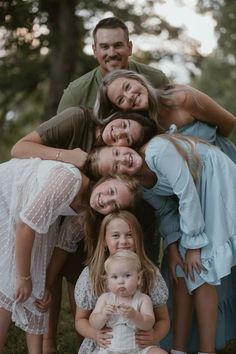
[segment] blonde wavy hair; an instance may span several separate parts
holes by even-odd
[[[101,295],[102,293],[106,291],[105,271],[104,264],[106,260],[109,256],[109,252],[107,248],[106,241],[106,233],[107,227],[111,221],[117,219],[121,219],[129,225],[134,241],[136,253],[141,263],[141,269],[143,270],[142,287],[142,292],[149,293],[154,284],[158,271],[156,267],[148,258],[145,252],[143,242],[143,236],[141,227],[138,221],[134,215],[130,212],[126,210],[120,210],[122,211],[115,212],[108,215],[104,218],[101,224],[96,248],[92,257],[89,262],[90,283],[94,293],[97,296]]]

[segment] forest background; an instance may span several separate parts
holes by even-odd
[[[104,17],[115,16],[122,18],[129,27],[131,39],[144,34],[153,38],[153,42],[158,41],[159,46],[150,51],[143,49],[134,50],[133,56],[135,60],[155,66],[164,61],[177,62],[188,71],[189,84],[207,93],[225,108],[236,115],[236,2],[229,0],[202,0],[196,1],[195,11],[204,14],[211,14],[215,22],[215,33],[217,40],[217,46],[209,56],[203,56],[200,51],[200,43],[189,37],[185,27],[175,27],[158,14],[158,5],[167,2],[163,0],[112,0],[0,0],[0,163],[10,158],[10,149],[18,139],[55,114],[62,94],[69,82],[96,67],[96,61],[87,49],[92,43],[91,31],[97,22]],[[60,337],[61,353],[66,354],[76,353],[76,338],[70,337],[70,330],[63,330],[73,326],[65,303]],[[26,353],[25,348],[18,331],[13,330],[10,334],[12,339],[9,343],[6,354]],[[235,353],[236,349],[231,346],[225,353]],[[176,5],[184,4],[184,0],[175,0]],[[232,139],[236,142],[236,134],[232,134]],[[169,80],[177,81],[173,75]]]

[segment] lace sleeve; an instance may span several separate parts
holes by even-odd
[[[76,251],[78,246],[78,242],[84,237],[83,228],[81,224],[79,223],[79,219],[78,215],[74,215],[76,216],[69,216],[65,217],[60,227],[59,231],[58,240],[56,246],[67,251],[68,252],[74,252]]]
[[[95,306],[97,299],[97,298],[93,293],[91,289],[89,278],[89,268],[85,267],[78,279],[75,288],[75,293],[74,293],[77,306],[85,310],[93,310]]]
[[[46,233],[48,230],[50,225],[55,221],[58,216],[62,214],[62,210],[71,203],[80,188],[81,180],[81,175],[78,169],[78,175],[76,175],[69,169],[62,165],[60,165],[53,168],[50,172],[45,182],[37,193],[31,197],[27,204],[20,213],[20,219],[38,233]]]
[[[162,306],[160,305],[166,304],[168,297],[168,289],[166,283],[161,274],[159,270],[157,268],[156,273],[156,277],[155,282],[153,287],[150,291],[149,295],[151,298],[153,305],[154,309],[156,307]]]

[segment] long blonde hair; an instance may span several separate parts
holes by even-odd
[[[98,237],[97,246],[91,259],[89,263],[89,268],[91,288],[95,295],[99,296],[106,290],[105,271],[104,264],[109,255],[108,250],[106,246],[106,230],[109,223],[113,220],[118,218],[124,221],[129,225],[134,241],[136,253],[140,260],[143,273],[142,291],[148,293],[153,286],[156,278],[157,273],[157,269],[153,263],[149,260],[145,252],[143,242],[143,237],[141,227],[135,216],[127,210],[120,210],[122,211],[115,212],[108,215],[104,218],[101,224]]]
[[[149,109],[149,113],[150,117],[154,120],[158,128],[161,129],[158,118],[158,114],[159,110],[156,102],[157,100],[156,90],[149,82],[145,77],[132,71],[126,70],[114,70],[106,75],[103,79],[100,85],[94,107],[94,115],[97,120],[104,123],[109,115],[117,109],[117,107],[113,105],[110,101],[107,96],[107,88],[115,79],[123,77],[132,79],[137,81],[147,89],[148,93]]]
[[[87,253],[87,264],[92,256],[97,243],[97,231],[101,223],[103,216],[97,212],[92,209],[91,207],[87,207],[86,212],[84,219],[84,234],[85,232],[84,240],[85,242],[84,247]],[[117,180],[121,182],[126,186],[130,193],[132,198],[129,206],[127,209],[133,210],[138,203],[141,197],[141,193],[140,189],[139,180],[134,177],[130,177],[123,175],[110,175],[100,178],[99,181],[92,187],[94,188],[106,181],[113,179]]]
[[[161,112],[162,108],[177,109],[180,105],[180,103],[176,102],[175,95],[173,95],[177,92],[191,92],[194,100],[197,105],[201,106],[200,102],[198,102],[197,98],[192,88],[188,86],[176,87],[172,84],[167,85],[161,88],[154,88],[145,76],[129,70],[114,70],[107,74],[103,79],[100,85],[94,107],[94,115],[96,120],[100,122],[106,122],[108,116],[118,108],[111,103],[107,95],[107,89],[110,84],[115,80],[119,78],[126,78],[138,81],[142,86],[146,88],[148,95],[148,114],[151,119],[155,121],[157,128],[160,133],[164,133],[165,129],[161,126],[160,122]]]

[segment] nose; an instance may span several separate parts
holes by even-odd
[[[104,207],[105,207],[110,204],[112,203],[112,196],[103,194],[100,198],[101,198],[101,201]]]
[[[111,57],[117,54],[116,53],[116,52],[113,46],[110,46],[108,50],[108,55]]]
[[[125,283],[124,282],[124,278],[120,276],[118,279],[118,283],[121,284]]]
[[[125,95],[124,96],[127,102],[131,104],[133,104],[134,100],[134,96],[131,92],[127,92],[123,94]]]
[[[116,128],[114,133],[116,140],[118,140],[123,138],[127,135],[126,134],[123,130],[124,129]]]
[[[126,245],[127,244],[127,240],[125,236],[120,236],[120,242],[122,245]]]

